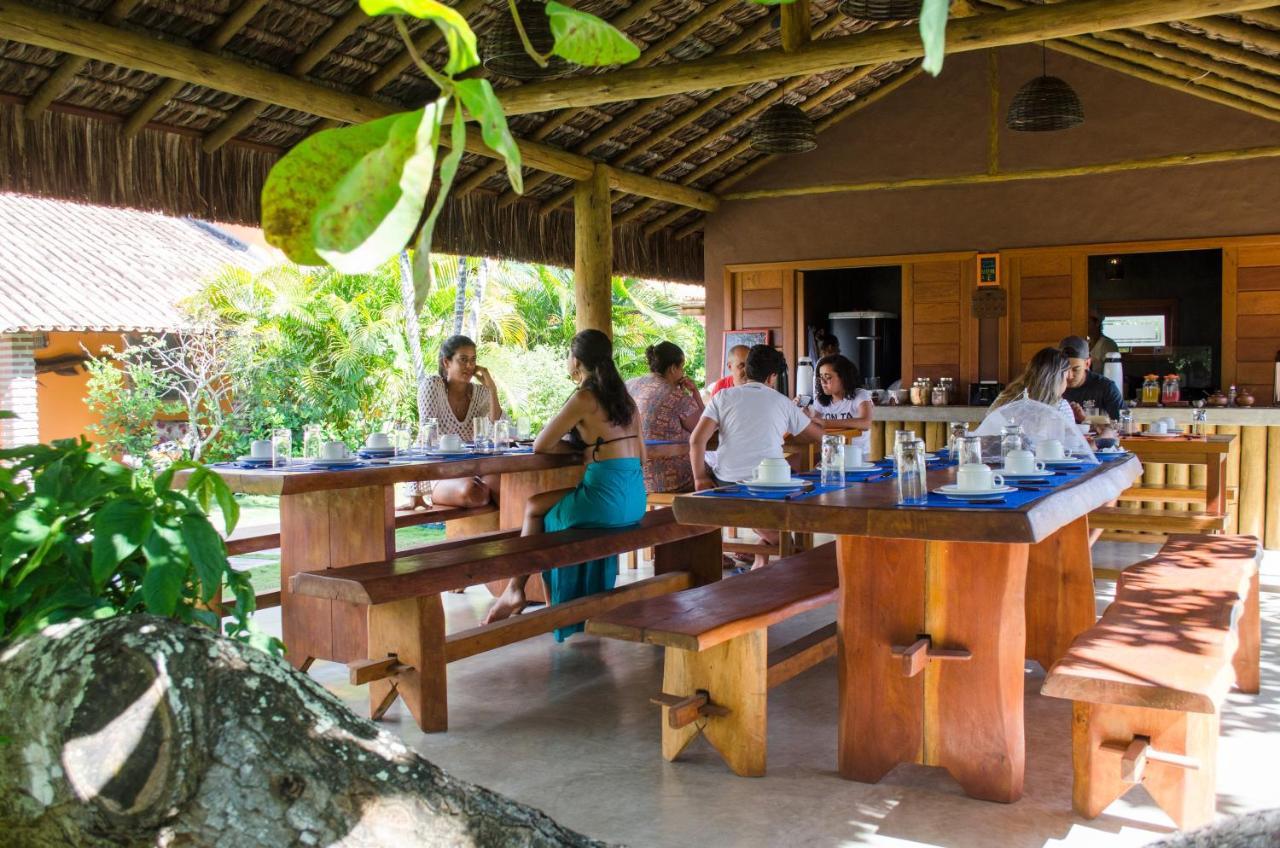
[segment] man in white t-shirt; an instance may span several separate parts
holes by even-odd
[[[751,478],[762,459],[783,457],[783,439],[789,433],[797,443],[819,443],[823,433],[822,427],[774,388],[783,361],[780,353],[768,345],[755,345],[748,353],[746,365],[746,383],[720,392],[710,399],[690,436],[690,456],[696,489],[701,490]],[[777,531],[756,529],[757,533],[766,544],[777,544]],[[705,449],[711,436],[719,431],[719,447],[714,453]],[[767,556],[755,557],[754,569],[767,563]]]

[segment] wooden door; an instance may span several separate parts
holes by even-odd
[[[1073,335],[1086,336],[1088,328],[1088,279],[1087,256],[1084,252],[1039,252],[1012,256],[1009,263],[1009,285],[1010,307],[1009,334],[1010,378],[1020,374],[1031,357],[1043,347],[1057,347],[1064,336]]]
[[[1222,380],[1224,387],[1233,384],[1251,391],[1258,405],[1272,405],[1275,358],[1280,348],[1280,244],[1231,248],[1223,250],[1223,313]]]
[[[974,261],[970,258],[905,263],[902,267],[902,379],[905,386],[917,377],[929,377],[935,381],[942,376],[955,379],[960,397],[966,397],[968,384],[977,379],[977,321],[973,318],[970,304],[975,283]]]
[[[728,273],[727,289],[730,293],[729,329],[769,329],[772,343],[785,355],[793,377],[797,354],[795,336],[796,272],[790,268],[734,271]],[[721,340],[716,340],[714,347],[722,348]],[[720,350],[720,363],[724,362],[724,351]]]

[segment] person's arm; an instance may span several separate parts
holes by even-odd
[[[690,378],[685,377],[678,386],[689,393],[689,400],[686,404],[690,411],[681,417],[682,428],[687,432],[692,432],[701,418],[705,407],[697,387]]]
[[[1109,379],[1104,378],[1106,381],[1106,395],[1102,400],[1100,405],[1112,421],[1118,420],[1120,415],[1120,411],[1123,405],[1123,397],[1119,389],[1114,382]]]
[[[718,423],[710,418],[703,417],[692,430],[689,439],[690,450],[689,456],[695,483],[695,490],[702,490],[714,488],[716,484],[708,472],[705,460],[706,447],[711,437],[718,428]]]
[[[1085,423],[1087,416],[1082,405],[1073,401],[1069,401],[1068,404],[1075,421],[1078,424]]]
[[[819,421],[815,420],[810,422],[801,431],[793,435],[793,441],[801,444],[820,443],[824,434],[824,427]]]
[[[500,405],[496,384],[487,368],[476,365],[476,375],[480,380],[482,385],[488,390],[489,396],[489,417],[491,421],[495,421],[500,420],[503,416],[503,412]]]
[[[562,440],[582,420],[587,410],[589,393],[577,390],[565,403],[561,409],[543,428],[534,440],[533,449],[534,453],[573,453],[574,448]]]

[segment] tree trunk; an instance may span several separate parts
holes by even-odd
[[[480,340],[480,317],[487,286],[490,267],[490,259],[481,257],[476,273],[476,280],[472,300],[468,325],[468,335],[478,344]]]
[[[468,267],[466,257],[458,257],[457,281],[453,321],[453,335],[461,334],[463,328],[468,281]]]
[[[397,737],[358,717],[307,676],[257,650],[198,628],[151,616],[132,615],[101,621],[55,625],[0,652],[0,738],[0,828],[6,844],[38,847],[180,845],[226,848],[303,845],[386,846],[603,846],[561,826],[542,813],[483,788],[454,779],[406,747]]]
[[[416,389],[418,424],[419,431],[424,426],[428,415],[426,393],[428,373],[425,365],[412,265],[407,251],[402,251],[399,256],[400,284],[406,339],[415,377]]]

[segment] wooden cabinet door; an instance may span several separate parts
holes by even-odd
[[[968,384],[977,379],[977,321],[972,316],[971,304],[975,273],[974,260],[970,258],[912,262],[902,265],[902,381],[907,386],[916,378],[929,377],[935,381],[942,376],[955,379],[960,397],[966,397]]]
[[[1009,272],[1010,319],[1009,324],[1010,379],[1020,374],[1031,357],[1043,347],[1056,347],[1066,335],[1086,336],[1088,328],[1088,279],[1087,256],[1084,252],[1038,253],[1010,257]]]
[[[727,281],[731,299],[728,329],[770,329],[772,344],[785,354],[793,376],[796,363],[795,333],[796,274],[793,269],[767,269],[730,272]],[[725,351],[721,350],[720,362],[723,363]],[[720,340],[716,340],[715,347],[722,347]]]
[[[1275,356],[1280,347],[1280,243],[1273,245],[1230,247],[1224,250],[1223,265],[1224,300],[1223,309],[1222,380],[1225,387],[1232,384],[1249,389],[1259,406],[1274,403],[1273,390]]]

